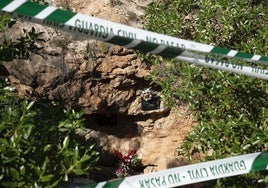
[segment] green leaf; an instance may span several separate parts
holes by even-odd
[[[0,182],[1,182],[4,176],[4,174],[1,174],[0,177]]]
[[[33,168],[35,172],[38,176],[41,176],[42,172],[39,166],[35,166],[35,161],[32,161],[33,165],[32,163],[31,165]]]
[[[55,176],[51,174],[50,175],[42,176],[41,179],[42,182],[46,182],[51,181],[51,179]]]
[[[66,136],[64,139],[63,144],[63,148],[67,148],[69,146],[69,142],[70,140],[69,136]]]
[[[65,128],[59,128],[58,130],[61,132],[65,132],[69,130]]]
[[[257,140],[253,142],[252,145],[254,146],[261,142],[261,140]]]
[[[25,139],[28,139],[32,131],[33,127],[34,126],[30,125],[29,126],[26,131],[25,131],[23,136],[24,136]]]
[[[25,116],[25,117],[30,118],[32,118],[36,116],[36,113],[34,112],[29,112],[31,113],[27,113]]]
[[[25,174],[25,166],[23,165],[21,166],[20,167],[20,173],[23,177]]]
[[[77,175],[82,175],[86,173],[86,172],[81,169],[73,169],[73,172]]]
[[[75,148],[75,158],[77,161],[79,154],[79,150],[77,145]]]
[[[251,146],[251,144],[248,144],[244,146],[243,149],[244,150],[248,150]]]
[[[68,176],[67,171],[64,176],[63,180],[67,182],[68,180]]]
[[[69,123],[66,123],[62,125],[66,128],[70,128],[73,127],[73,124]]]
[[[19,180],[20,176],[19,172],[14,168],[10,168],[10,172],[14,179],[15,179]]]
[[[47,144],[43,149],[44,153],[45,152],[51,149],[52,145],[51,144]]]
[[[5,181],[0,183],[2,184],[1,185],[5,187],[17,187],[17,184],[15,182]]]
[[[8,139],[2,138],[0,138],[0,144],[2,144],[6,146],[7,148],[9,145],[9,144],[7,140]]]
[[[43,163],[41,168],[43,172],[45,172],[47,168],[47,167],[50,162],[49,157],[48,159],[47,155]]]
[[[82,163],[90,159],[91,157],[90,156],[85,154],[86,155],[82,155],[84,156],[78,161],[81,163]]]
[[[11,86],[7,86],[3,89],[6,91],[13,92],[17,89],[15,87]]]
[[[61,179],[60,179],[56,181],[54,181],[51,185],[51,187],[57,187],[57,186],[61,181]]]
[[[35,102],[33,101],[32,101],[28,104],[26,109],[28,110],[33,106]]]

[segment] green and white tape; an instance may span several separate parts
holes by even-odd
[[[247,61],[259,61],[257,62],[268,64],[268,57],[259,55],[250,54],[242,52],[209,45],[172,37],[156,33],[135,28],[127,26],[80,14],[55,8],[56,7],[46,6],[24,0],[0,0],[0,7],[1,11],[12,13],[16,13],[27,19],[41,23],[50,26],[57,27],[57,28],[85,35],[89,37],[119,45],[140,50],[144,52],[149,52],[161,55],[167,57],[171,57],[173,58],[181,54],[182,50],[181,49],[205,53],[211,53],[230,57],[241,58]],[[179,48],[181,50],[174,50]]]
[[[234,50],[227,49],[168,36],[127,26],[80,14],[55,8],[56,7],[42,5],[24,0],[0,0],[0,13],[8,13],[16,17],[32,22],[52,27],[81,35],[98,40],[139,50],[146,53],[158,54],[164,57],[173,58],[177,60],[189,62],[195,64],[246,75],[254,77],[268,80],[268,70],[256,67],[246,66],[233,63],[226,58],[212,58],[207,56],[191,53],[195,52],[213,54],[228,57],[240,58],[248,62],[255,62],[268,65],[268,57],[264,56],[246,53]],[[255,153],[233,157],[191,165],[174,168],[162,171],[129,177],[115,181],[97,183],[99,184],[84,186],[87,187],[103,187],[110,188],[120,187],[124,188],[133,187],[147,188],[166,187],[171,187],[190,184],[249,173],[252,171],[268,170],[268,152],[263,153]]]
[[[98,40],[107,42],[118,45],[124,46],[147,53],[157,54],[164,57],[173,58],[177,60],[184,61],[221,70],[225,70],[254,77],[268,80],[268,70],[260,68],[241,65],[233,63],[226,59],[220,58],[211,59],[204,56],[193,53],[194,52],[213,54],[229,57],[240,58],[249,62],[255,62],[268,65],[268,57],[259,55],[249,54],[242,52],[222,48],[214,46],[172,37],[119,24],[93,17],[56,8],[57,7],[47,6],[25,0],[0,0],[0,13],[8,13],[15,17],[17,17],[32,22],[37,23],[81,35]]]
[[[261,153],[255,153],[243,155],[201,163],[190,165],[173,168],[157,172],[139,175],[128,177],[121,179],[115,181],[105,182],[83,186],[82,188],[145,188],[155,188],[172,187],[191,184],[201,182],[222,178],[239,175],[246,174],[253,171],[260,171],[268,169],[268,152]]]
[[[226,58],[218,58],[207,56],[200,55],[191,53],[191,55],[183,56],[178,56],[174,59],[176,60],[183,61],[191,63],[202,66],[204,66],[220,70],[222,70],[245,75],[266,80],[268,80],[268,70],[259,67],[253,66],[248,66],[240,64],[235,63],[231,61]],[[187,52],[183,53],[187,55]]]

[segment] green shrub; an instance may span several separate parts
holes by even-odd
[[[44,48],[37,45],[37,42],[45,42],[45,40],[40,36],[44,33],[42,32],[36,32],[35,28],[33,26],[29,32],[25,29],[23,29],[24,35],[14,41],[4,34],[3,35],[3,41],[1,45],[0,43],[0,60],[9,61],[11,61],[16,58],[17,59],[28,59],[30,55],[30,53],[33,53],[38,54],[42,56],[42,54],[38,52]]]
[[[184,103],[189,104],[198,122],[198,126],[194,127],[192,131],[185,138],[182,148],[179,148],[180,153],[190,157],[195,153],[203,153],[206,157],[201,160],[222,158],[228,156],[267,150],[268,146],[268,129],[267,125],[268,115],[268,102],[267,98],[268,90],[268,86],[266,81],[249,77],[192,65],[187,63],[167,61],[164,63],[158,59],[154,58],[150,60],[155,64],[155,69],[152,71],[150,79],[162,87],[162,91],[168,104],[174,106]],[[234,1],[221,0],[217,1],[204,0],[198,1],[166,0],[164,1],[153,3],[149,8],[147,13],[144,17],[147,29],[181,38],[189,39],[199,42],[240,50],[247,52],[268,55],[268,8],[264,1],[250,1],[246,0]],[[266,176],[255,173],[246,176],[248,185],[254,186],[256,182],[263,182]],[[233,188],[238,184],[238,179],[242,180],[244,176],[236,177],[218,181],[217,185],[224,187],[233,183]]]
[[[12,87],[6,85],[2,80],[0,83],[0,183],[1,187],[54,187],[62,181],[67,181],[69,177],[79,176],[87,173],[89,169],[94,168],[98,159],[98,154],[94,149],[94,145],[84,145],[75,133],[75,130],[82,127],[83,122],[82,113],[73,111],[69,112],[64,112],[58,107],[40,103],[35,105],[34,102],[22,101],[18,99]]]
[[[83,128],[83,123],[82,112],[77,112],[73,111],[67,112],[62,109],[59,105],[50,105],[46,103],[38,102],[35,103],[19,99],[13,87],[7,85],[4,80],[0,80],[0,187],[55,187],[61,182],[73,177],[85,174],[91,169],[95,169],[98,158],[98,152],[95,151],[93,144],[85,144],[75,133],[76,129]],[[40,52],[42,48],[38,43],[45,42],[42,37],[43,32],[37,32],[33,26],[29,31],[23,29],[24,35],[17,39],[10,39],[5,32],[17,22],[5,14],[0,17],[0,26],[2,37],[0,48],[0,60],[9,61],[16,59],[28,59],[31,53],[36,53],[42,56]]]

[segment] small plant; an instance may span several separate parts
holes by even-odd
[[[134,169],[140,162],[140,160],[139,160],[135,150],[131,149],[127,154],[128,155],[123,155],[122,153],[117,150],[114,150],[114,155],[118,158],[119,162],[119,167],[116,171],[116,174],[118,178],[123,178],[134,174]]]
[[[83,145],[75,133],[77,128],[83,128],[83,122],[82,113],[73,111],[69,112],[65,112],[58,106],[51,106],[47,104],[24,101],[19,100],[13,88],[7,85],[0,79],[0,187],[56,187],[61,181],[66,181],[70,178],[85,174],[90,170],[94,168],[98,159],[98,152],[96,152],[93,145]]]
[[[55,46],[61,48],[63,52],[64,51],[67,50],[67,46],[69,45],[71,41],[66,37],[62,38],[57,38],[53,40],[53,44],[55,44]]]
[[[8,28],[11,28],[16,22],[17,21],[10,16],[8,15],[1,15],[0,18],[0,32],[6,32]]]
[[[138,17],[137,14],[133,13],[135,12],[128,11],[127,14],[127,15],[129,19],[129,20],[134,21],[138,21]]]
[[[9,39],[5,34],[3,37],[3,42],[0,46],[0,60],[9,61],[10,61],[16,58],[21,59],[28,59],[31,53],[34,53],[42,56],[40,52],[39,51],[44,48],[43,47],[39,47],[37,43],[40,42],[45,42],[45,40],[40,36],[45,32],[36,32],[35,28],[33,26],[30,31],[23,29],[24,34],[25,35],[17,39],[17,41],[12,41],[12,39]]]
[[[110,0],[110,3],[112,7],[119,6],[121,6],[123,3],[119,0]]]
[[[89,41],[86,46],[86,53],[83,58],[86,60],[88,60],[92,58],[92,59],[96,60],[97,56],[95,47],[89,44]]]
[[[100,46],[101,53],[106,54],[109,52],[109,47],[110,47],[108,43],[102,42],[101,41]]]

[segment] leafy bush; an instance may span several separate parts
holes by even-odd
[[[19,99],[13,87],[7,85],[5,81],[0,78],[0,187],[55,187],[62,181],[68,181],[69,178],[85,174],[91,169],[95,169],[98,158],[98,152],[95,151],[93,144],[84,144],[74,132],[79,128],[83,128],[83,123],[82,112],[69,111],[69,112],[63,111],[61,107],[57,105],[50,105],[46,103],[37,102],[36,103]],[[24,35],[15,40],[10,38],[6,35],[6,31],[15,24],[15,20],[5,14],[0,17],[0,28],[3,35],[0,46],[0,60],[9,61],[16,59],[28,59],[31,53],[36,53],[42,56],[39,52],[42,48],[38,43],[45,42],[42,37],[43,32],[37,32],[33,26],[30,31],[23,29]]]
[[[0,85],[0,175],[0,183],[1,187],[54,187],[62,181],[67,181],[69,177],[85,174],[90,169],[94,168],[98,159],[98,154],[94,149],[94,145],[83,145],[75,133],[75,130],[82,127],[83,122],[82,113],[73,111],[69,112],[63,112],[58,106],[50,106],[46,104],[38,104],[34,105],[34,102],[22,101],[18,99],[12,87],[8,86],[1,80]]]
[[[163,64],[161,59],[155,57],[150,59],[154,64],[155,69],[152,71],[150,79],[162,87],[162,91],[168,104],[174,106],[184,103],[188,103],[196,116],[198,124],[185,138],[182,148],[179,148],[180,154],[184,154],[190,157],[196,152],[206,154],[204,160],[213,159],[259,151],[264,151],[268,149],[268,129],[267,125],[268,115],[268,102],[267,98],[268,90],[268,86],[266,81],[252,78],[241,75],[237,75],[223,71],[200,67],[195,66],[187,63],[167,61]],[[264,1],[250,1],[246,0],[234,1],[229,1],[225,0],[215,1],[203,0],[199,1],[165,0],[166,1],[156,2],[150,6],[145,17],[146,28],[150,30],[200,42],[219,46],[229,48],[241,50],[247,52],[268,55],[268,17],[267,12],[268,8]],[[252,175],[247,175],[248,180],[248,184],[254,185],[256,181],[265,177],[255,173]],[[228,178],[229,181],[219,180],[218,185],[222,186],[233,183],[239,182],[236,178],[244,178],[240,176],[235,178]]]

